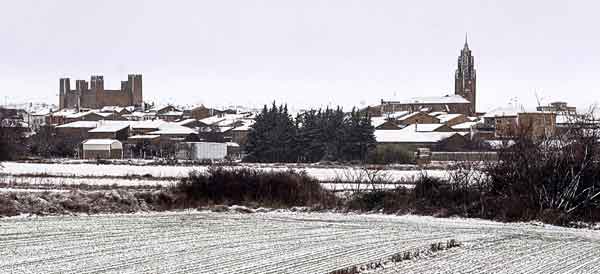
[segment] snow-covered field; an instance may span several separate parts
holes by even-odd
[[[524,224],[506,224],[470,219],[440,219],[416,216],[346,215],[331,213],[301,213],[279,212],[249,214],[219,213],[190,211],[177,213],[152,213],[125,215],[67,216],[55,217],[23,217],[0,219],[0,273],[270,273],[325,273],[342,268],[381,260],[385,262],[391,255],[405,251],[427,249],[430,244],[455,239],[461,242],[462,246],[396,263],[384,263],[384,269],[370,270],[374,273],[598,273],[600,269],[600,234],[596,231]]]
[[[64,187],[81,185],[83,184],[93,186],[109,186],[113,185],[129,187],[144,186],[169,186],[178,182],[177,180],[169,179],[161,179],[157,180],[141,179],[116,178],[88,177],[43,177],[21,176],[8,175],[4,176],[0,176],[0,183],[12,184],[15,186],[24,185],[39,186],[43,186],[46,188],[50,186],[66,186]]]
[[[1,164],[5,167],[0,169],[0,173],[13,175],[30,174],[44,174],[58,176],[94,176],[98,177],[105,176],[147,176],[149,175],[156,178],[179,178],[187,176],[189,172],[194,170],[203,171],[207,169],[207,166],[161,166],[117,165],[77,164],[53,164],[31,163],[5,162]],[[299,171],[305,171],[311,176],[323,181],[329,181],[338,178],[345,179],[347,174],[355,175],[359,170],[355,168],[322,168],[309,167],[305,168],[290,168]],[[429,176],[442,177],[447,176],[447,172],[443,170],[386,170],[382,172],[394,180],[399,180],[417,176],[422,172],[426,172]],[[256,169],[281,171],[289,169],[284,167],[259,167]]]
[[[128,186],[168,186],[176,183],[178,179],[187,176],[191,170],[204,171],[209,167],[205,166],[162,166],[140,165],[101,165],[85,163],[75,164],[58,163],[54,164],[30,163],[4,162],[0,171],[0,183],[16,185],[47,185],[68,186],[84,184],[94,186],[109,185]],[[363,189],[372,189],[371,185],[364,184],[360,185],[343,183],[329,183],[334,180],[351,180],[363,175],[364,171],[353,167],[341,168],[296,167],[291,169],[298,171],[305,171],[309,175],[324,182],[323,186],[328,189],[339,191],[354,190],[358,188]],[[378,173],[391,181],[407,180],[413,177],[419,176],[422,172],[435,177],[447,177],[447,170],[385,170]],[[261,167],[251,166],[249,167],[269,171],[282,171],[290,168],[282,167]],[[377,189],[396,188],[396,184],[377,185]]]

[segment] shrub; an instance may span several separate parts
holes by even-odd
[[[497,198],[496,200],[503,202],[506,208],[521,208],[522,215],[512,211],[509,217],[521,220],[535,218],[560,224],[566,222],[571,218],[592,218],[599,208],[600,196],[600,154],[598,138],[594,129],[586,128],[585,132],[578,129],[558,138],[533,138],[526,135],[519,136],[515,145],[500,152],[498,162],[489,163],[484,170],[489,180],[489,194]]]
[[[274,172],[269,172],[246,168],[227,168],[218,166],[210,167],[206,173],[191,172],[188,177],[183,179],[174,188],[174,192],[185,195],[188,200],[204,202],[241,204],[248,203],[258,203],[265,206],[312,206],[316,204],[323,206],[332,206],[335,202],[335,197],[329,192],[322,188],[319,182],[305,173],[291,170]]]

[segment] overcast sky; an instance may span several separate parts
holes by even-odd
[[[336,1],[284,0],[262,1],[241,0],[189,1],[82,1],[41,1],[20,0],[0,2],[0,85],[2,101],[44,101],[58,104],[59,77],[75,79],[88,79],[91,74],[104,74],[106,88],[118,89],[129,73],[143,73],[144,99],[183,104],[205,103],[214,107],[235,104],[256,106],[275,100],[299,107],[339,104],[345,106],[375,104],[381,99],[453,94],[453,75],[466,31],[475,59],[477,73],[478,111],[484,111],[495,106],[506,106],[512,98],[517,98],[521,104],[536,105],[536,92],[544,104],[554,100],[563,100],[580,107],[595,103],[600,97],[600,4],[596,1],[524,1],[520,0],[486,1]]]

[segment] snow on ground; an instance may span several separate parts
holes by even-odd
[[[274,212],[261,214],[238,214],[189,211],[177,213],[150,213],[126,215],[111,215],[10,218],[0,220],[0,273],[262,273],[286,273],[321,274],[342,268],[387,258],[393,254],[427,247],[431,244],[454,239],[461,242],[463,246],[438,252],[433,255],[387,265],[379,273],[596,273],[600,270],[600,237],[597,231],[571,229],[527,224],[505,224],[473,219],[438,219],[430,217],[406,216]]]
[[[0,192],[67,192],[67,190],[56,189],[52,189],[46,190],[48,189],[29,188],[0,188]]]
[[[138,179],[119,178],[85,177],[42,177],[20,176],[7,175],[5,176],[0,176],[0,183],[3,183],[15,186],[23,185],[40,186],[67,186],[87,185],[94,186],[109,186],[113,185],[130,187],[141,186],[169,186],[177,183],[177,180],[164,179],[160,180]]]
[[[33,174],[60,176],[93,176],[97,177],[106,176],[129,176],[133,175],[140,176],[150,175],[156,178],[178,178],[185,177],[192,170],[204,171],[209,167],[205,166],[155,166],[123,165],[74,164],[54,164],[32,163],[5,162],[1,164],[5,167],[0,169],[0,173],[12,175]],[[323,168],[305,167],[303,168],[291,168],[297,171],[305,171],[310,175],[321,181],[330,181],[338,178],[345,179],[349,176],[356,176],[361,170],[354,168]],[[381,172],[386,174],[391,180],[399,180],[406,179],[417,176],[423,172],[435,177],[447,177],[447,171],[443,170],[386,170]],[[283,171],[290,168],[283,167],[273,167],[271,168],[261,167],[256,169],[271,171]]]

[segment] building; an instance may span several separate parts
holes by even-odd
[[[507,107],[509,108],[497,108],[487,113],[483,116],[484,120],[483,126],[489,128],[493,128],[495,138],[513,138],[518,135],[522,135],[535,138],[547,136],[552,136],[556,134],[556,120],[557,114],[553,112],[541,111],[527,111],[521,108]]]
[[[550,112],[541,112],[522,112],[518,114],[518,126],[526,135],[534,138],[554,136],[556,133],[556,113]]]
[[[123,147],[122,143],[117,140],[105,139],[90,139],[82,142],[82,159],[123,159]]]
[[[129,138],[130,132],[130,125],[126,123],[107,123],[103,121],[99,121],[97,127],[92,129],[88,131],[89,138],[96,139],[115,139],[121,141],[125,141]]]
[[[435,117],[439,119],[441,124],[446,124],[451,127],[461,123],[470,122],[471,120],[466,116],[463,114],[455,113],[453,114],[442,114],[435,116]]]
[[[220,114],[221,114],[221,112],[217,110],[210,108],[205,107],[203,104],[192,109],[190,114],[191,118],[198,120],[204,119],[213,116]]]
[[[76,80],[74,90],[70,87],[71,82],[69,78],[61,78],[59,89],[59,108],[88,108],[99,109],[108,106],[121,106],[119,107],[134,106],[143,109],[142,75],[136,74],[130,74],[127,81],[121,81],[121,88],[118,90],[109,90],[104,88],[104,80],[103,76],[91,76],[90,82],[83,80]]]
[[[98,125],[98,121],[79,121],[70,123],[60,125],[56,127],[56,131],[57,137],[66,140],[73,140],[78,143],[84,140],[89,138],[89,131],[96,128]]]
[[[31,129],[35,131],[39,130],[42,126],[45,126],[47,121],[47,117],[51,114],[52,110],[50,109],[43,109],[45,110],[40,110],[32,113],[30,114],[29,123]]]
[[[455,113],[470,114],[471,103],[460,95],[444,95],[446,96],[420,97],[416,97],[404,100],[389,101],[381,100],[380,111],[385,117],[389,113],[404,112],[402,111],[413,112],[440,112]]]
[[[567,102],[553,102],[546,106],[538,106],[537,109],[539,111],[548,112],[552,112],[556,113],[560,115],[577,115],[577,111],[576,107],[568,106]]]
[[[378,147],[398,147],[408,151],[415,151],[419,148],[428,148],[437,151],[459,151],[464,149],[467,144],[467,139],[459,133],[455,132],[422,131],[410,130],[375,130],[374,134]]]
[[[476,73],[474,65],[474,58],[465,38],[465,43],[457,62],[457,68],[455,72],[455,86],[454,94],[436,97],[416,97],[405,100],[395,101],[391,101],[381,100],[381,104],[379,107],[369,108],[368,110],[370,114],[377,114],[384,115],[390,113],[401,111],[418,112],[416,111],[427,112],[436,112],[459,113],[468,116],[472,116],[476,114]]]
[[[441,121],[437,118],[422,112],[415,112],[410,114],[409,114],[396,119],[397,123],[401,125],[422,124],[437,124]]]

